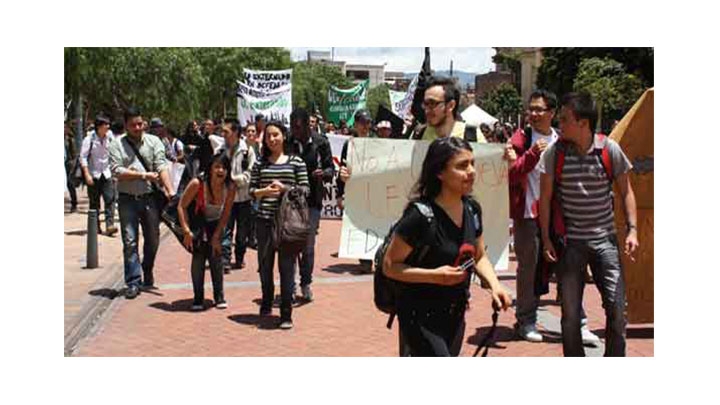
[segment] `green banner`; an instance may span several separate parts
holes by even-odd
[[[332,85],[328,92],[328,102],[329,108],[328,115],[328,119],[338,125],[341,119],[347,122],[348,127],[352,127],[354,123],[354,115],[356,111],[366,108],[367,98],[367,91],[369,84],[369,80],[365,80],[356,86],[347,90],[342,90]]]

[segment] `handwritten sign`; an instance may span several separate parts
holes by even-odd
[[[339,252],[339,257],[372,259],[387,233],[392,223],[400,218],[414,186],[420,175],[424,158],[430,143],[426,141],[396,140],[373,138],[352,138],[348,150],[348,165],[353,173],[345,188],[345,208]],[[509,234],[508,230],[509,216],[507,164],[502,158],[504,145],[472,143],[476,173],[473,195],[482,207],[483,234],[489,258],[498,270],[507,268]]]

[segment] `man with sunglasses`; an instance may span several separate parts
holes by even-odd
[[[534,291],[534,283],[540,245],[538,218],[538,203],[540,196],[540,173],[537,165],[544,151],[559,138],[558,132],[551,126],[557,106],[557,98],[552,92],[539,89],[531,94],[526,114],[530,126],[524,130],[518,129],[509,141],[518,159],[508,167],[509,180],[510,212],[513,221],[515,251],[518,264],[517,269],[516,296],[516,332],[522,338],[531,342],[541,342],[544,338],[537,330],[537,312],[539,300]],[[583,311],[582,315],[583,323],[582,333],[583,343],[596,346],[600,339],[587,328],[587,319]]]

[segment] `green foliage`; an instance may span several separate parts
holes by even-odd
[[[654,48],[570,48],[542,48],[543,62],[539,69],[536,84],[538,88],[550,90],[560,97],[564,94],[572,91],[575,78],[578,72],[580,64],[584,59],[594,58],[610,58],[622,64],[626,72],[631,73],[640,80],[644,89],[654,86]]]
[[[507,83],[502,83],[495,89],[489,92],[484,98],[480,100],[480,107],[503,122],[514,121],[523,108],[522,100],[515,86]]]
[[[65,69],[64,73],[65,100],[76,99],[79,92],[84,96],[89,117],[101,111],[116,118],[121,117],[122,111],[130,105],[138,106],[146,117],[159,116],[167,124],[178,129],[183,127],[188,120],[206,117],[216,118],[223,115],[236,116],[236,80],[240,79],[244,67],[256,69],[285,69],[291,67],[290,52],[282,48],[65,48]]]
[[[342,88],[349,88],[353,86],[352,81],[341,73],[343,72],[337,67],[311,62],[299,62],[293,65],[293,86],[292,95],[293,107],[301,107],[313,112],[318,109],[324,116],[328,116],[328,91],[331,85]]]
[[[382,105],[391,110],[392,110],[390,97],[389,92],[390,87],[387,84],[383,83],[368,90],[367,101],[367,108],[370,113],[372,117],[376,117],[378,110],[380,105]]]
[[[600,130],[604,109],[619,110],[628,110],[643,92],[641,81],[632,74],[626,73],[623,64],[608,58],[588,58],[580,62],[578,72],[573,83],[573,91],[584,91],[590,93],[598,104],[599,116],[598,125]]]

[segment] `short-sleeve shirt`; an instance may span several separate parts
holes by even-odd
[[[563,166],[561,183],[557,185],[566,228],[568,239],[585,240],[600,239],[616,233],[614,222],[612,184],[608,179],[601,160],[597,154],[591,153],[596,148],[601,149],[606,141],[614,178],[631,170],[633,166],[615,141],[606,137],[602,140],[596,136],[592,145],[586,154],[580,155],[571,144],[567,144],[565,151],[565,158]],[[554,178],[556,150],[560,142],[558,141],[546,149],[537,167],[540,172]]]
[[[453,265],[458,257],[460,247],[463,243],[464,227],[469,226],[474,227],[475,240],[482,235],[482,214],[478,208],[476,224],[467,206],[467,201],[463,217],[463,228],[459,228],[442,208],[433,202],[428,203],[433,211],[437,234],[431,238],[435,240],[431,246],[422,263],[407,263],[422,268],[435,268],[445,265]],[[425,239],[430,231],[430,226],[427,219],[414,204],[409,204],[395,228],[395,234],[413,248],[419,248],[427,244],[428,239]],[[442,286],[434,284],[416,283],[408,283],[406,290],[415,299],[440,299],[457,297],[465,293],[470,279],[467,283],[463,283],[453,286]]]

